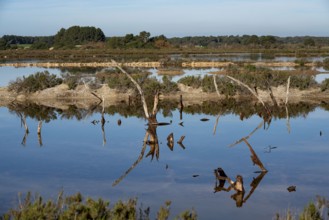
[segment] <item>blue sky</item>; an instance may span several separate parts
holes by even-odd
[[[120,36],[130,33],[136,34],[144,30],[150,32],[153,36],[163,34],[169,37],[177,36],[206,35],[233,35],[254,34],[261,35],[294,36],[310,35],[315,36],[329,36],[329,0],[201,0],[115,0],[16,0],[0,0],[0,35],[9,34],[32,36],[41,36],[54,35],[62,27],[67,28],[74,25],[99,27],[103,30],[106,36]]]

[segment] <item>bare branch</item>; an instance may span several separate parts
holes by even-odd
[[[148,120],[149,116],[149,115],[146,101],[144,95],[144,93],[142,89],[139,84],[135,81],[131,75],[129,74],[123,69],[119,65],[116,61],[112,60],[112,62],[114,65],[116,67],[129,78],[136,87],[139,92],[141,96],[141,100],[142,102],[145,115],[145,116]]]
[[[254,90],[252,90],[249,86],[234,78],[230,76],[227,75],[225,76],[232,80],[248,89],[262,104],[269,114],[270,114],[270,111],[269,110],[263,101],[257,94]]]

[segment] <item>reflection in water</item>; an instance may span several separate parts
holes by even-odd
[[[294,172],[297,164],[293,166],[286,166],[289,162],[283,161],[282,165],[265,160],[266,156],[274,160],[277,156],[284,158],[293,154],[286,151],[276,150],[272,147],[264,148],[270,143],[274,146],[279,146],[284,150],[284,143],[289,144],[288,140],[294,142],[297,130],[306,133],[307,129],[301,129],[298,125],[290,135],[285,132],[286,136],[276,142],[272,140],[275,136],[275,129],[285,130],[286,110],[284,106],[278,106],[278,111],[273,111],[273,118],[283,118],[283,120],[272,120],[271,129],[261,134],[263,125],[267,123],[257,116],[259,112],[266,114],[261,105],[256,105],[248,103],[225,100],[221,102],[206,102],[201,105],[191,105],[184,101],[184,127],[179,126],[179,102],[160,102],[158,116],[160,121],[169,121],[168,117],[162,117],[159,115],[173,111],[173,122],[170,126],[162,127],[149,123],[145,126],[144,117],[141,110],[141,105],[137,102],[133,102],[130,106],[124,102],[118,103],[117,105],[105,107],[103,112],[102,105],[85,109],[80,109],[75,106],[71,106],[61,109],[29,104],[25,106],[22,104],[11,107],[10,111],[16,115],[16,127],[22,122],[21,132],[23,137],[25,127],[23,120],[27,121],[29,133],[27,146],[33,137],[37,142],[36,129],[40,118],[43,126],[40,133],[44,136],[43,144],[49,146],[62,142],[46,134],[53,130],[65,131],[62,126],[66,124],[77,124],[80,130],[72,131],[69,138],[65,137],[64,141],[69,144],[60,146],[43,148],[42,152],[58,151],[59,159],[64,152],[69,152],[74,158],[65,157],[61,160],[54,158],[55,162],[50,161],[49,166],[44,166],[36,171],[47,173],[46,180],[53,181],[52,177],[57,175],[59,180],[55,187],[61,184],[67,188],[75,184],[79,190],[83,191],[92,184],[105,185],[103,188],[99,187],[99,192],[108,197],[124,192],[128,196],[137,196],[143,200],[148,196],[161,200],[168,199],[177,200],[186,202],[188,207],[191,206],[188,200],[196,200],[201,193],[204,200],[195,205],[198,211],[208,207],[212,216],[216,209],[212,209],[214,202],[229,204],[221,207],[226,219],[225,210],[236,209],[236,205],[245,209],[238,209],[240,213],[250,212],[254,217],[257,210],[257,204],[264,203],[264,207],[267,203],[264,198],[270,197],[271,204],[266,207],[268,214],[282,208],[278,204],[283,200],[281,194],[288,193],[286,188],[295,182],[299,183],[298,187],[306,189],[306,186],[316,186],[316,184],[304,183],[299,181],[302,176],[290,176],[289,174]],[[194,125],[204,128],[200,135],[206,132],[212,133],[213,124],[200,122],[199,118],[210,118],[213,122],[219,114],[221,125],[218,125],[216,136],[210,135],[211,141],[206,140],[207,149],[198,146],[204,141],[192,134],[197,133]],[[315,109],[317,105],[305,103],[293,104],[289,105],[289,116],[294,117],[306,115]],[[224,128],[226,122],[234,125],[234,134],[239,134],[237,138],[240,145],[234,148],[217,149],[218,139],[226,146],[235,141],[228,133],[229,129]],[[101,132],[108,132],[105,120],[111,120],[112,132],[107,134],[107,142],[111,142],[112,146],[107,148],[95,148],[95,142],[99,142]],[[249,162],[249,154],[253,163],[262,160],[263,165],[255,163],[260,171],[262,166],[270,170],[270,179],[263,181],[263,177],[268,173],[264,171],[256,174],[247,172]],[[327,129],[323,127],[318,127],[313,138],[320,141],[314,144],[313,150],[321,149],[317,143],[325,143],[327,136]],[[233,165],[233,171],[229,170],[229,164],[236,155],[230,153],[236,149],[239,155],[247,153],[238,166]],[[166,147],[166,137],[172,132],[172,142],[175,155]],[[79,133],[94,131],[96,126],[97,138],[80,137]],[[96,165],[100,164],[94,174],[88,171],[92,154]],[[119,118],[126,117],[133,115],[125,124],[122,120],[124,127],[119,128],[116,123]],[[224,175],[217,171],[217,175],[209,172],[209,168],[217,168],[219,165],[223,169]],[[277,186],[284,186],[280,195],[281,199],[274,199],[273,191],[281,190]],[[128,131],[125,129],[130,129],[134,131],[122,139],[122,132],[119,137],[116,132]],[[34,183],[40,180],[33,176],[29,178],[25,177],[27,183]],[[21,170],[16,172],[21,176],[28,175],[31,171],[26,171],[17,165]],[[319,173],[327,174],[315,164],[313,169],[318,169],[317,178],[322,180]],[[26,152],[34,151],[42,153],[39,149],[30,149],[21,154],[28,159],[29,155]],[[65,175],[62,168],[54,170],[60,162],[65,168],[69,167]],[[88,140],[88,148],[79,148],[79,143]],[[86,123],[76,122],[78,120],[85,120],[91,113],[93,118]],[[243,125],[236,130],[235,127],[240,125],[239,120],[239,115],[243,115]],[[222,192],[212,195],[208,194],[201,189],[208,191],[214,188],[215,192]],[[181,151],[179,143],[186,143],[187,151]],[[46,126],[47,117],[43,116],[46,111],[52,126]],[[3,155],[7,156],[6,152],[8,149],[12,151],[17,149],[3,147]],[[270,155],[258,153],[266,150],[274,152]],[[197,164],[199,160],[205,166],[198,169]],[[4,172],[3,178],[15,179]],[[89,122],[95,118],[98,122],[95,126]],[[186,134],[186,141],[182,135],[176,131],[180,130]],[[11,142],[19,144],[21,140],[13,138]],[[294,125],[305,119],[292,120]],[[101,131],[102,117],[106,125]],[[113,172],[107,173],[110,166],[114,167]],[[81,178],[88,179],[88,183],[82,183]],[[197,196],[191,194],[191,189],[197,192]],[[191,114],[186,115],[188,111],[195,112],[195,116]],[[207,220],[212,218],[201,212]],[[48,161],[49,154],[42,154]],[[76,118],[68,122],[64,122],[68,118]],[[81,170],[74,164],[82,164]],[[326,108],[328,104],[322,103],[321,107]],[[108,183],[113,183],[113,187],[108,188]],[[62,119],[60,123],[51,120]],[[27,161],[29,167],[34,164]],[[280,166],[284,166],[284,171],[280,170]],[[286,178],[281,181],[280,176],[284,176]],[[191,185],[191,179],[197,184]],[[248,126],[247,132],[242,127]],[[135,152],[132,156],[130,147]],[[213,161],[217,161],[221,155],[220,163]],[[66,180],[69,175],[73,179]],[[165,195],[158,191],[166,191]],[[34,119],[34,124],[28,119]],[[134,127],[140,127],[137,132]],[[68,166],[71,162],[75,166]],[[302,150],[309,152],[305,147]],[[49,182],[42,183],[48,186]],[[303,168],[309,170],[313,167]],[[148,133],[154,133],[153,137]],[[244,135],[244,139],[238,139]],[[153,158],[159,158],[160,162]],[[153,159],[153,163],[147,163]],[[93,196],[93,192],[87,192]],[[266,219],[260,217],[254,219]],[[315,117],[312,113],[310,118]],[[135,144],[131,145],[133,139]],[[8,168],[2,166],[3,170]],[[152,194],[155,190],[156,196]],[[309,125],[315,128],[316,125]],[[132,122],[137,124],[132,126]],[[295,149],[291,147],[289,151]],[[121,160],[125,162],[117,163]],[[259,148],[255,146],[264,146]],[[325,188],[323,184],[321,189]],[[83,124],[84,128],[79,125]],[[256,138],[257,134],[260,138]],[[246,120],[251,117],[251,120]],[[216,185],[214,180],[215,175]]]
[[[242,207],[243,203],[245,203],[251,196],[265,175],[266,175],[267,171],[248,142],[246,142],[250,148],[250,150],[252,154],[251,158],[253,163],[259,166],[262,170],[259,175],[255,178],[253,180],[250,185],[251,189],[246,198],[244,198],[245,192],[243,180],[243,178],[240,174],[236,176],[236,181],[232,181],[227,175],[222,168],[218,168],[214,170],[216,179],[214,190],[215,194],[217,192],[223,191],[221,190],[228,192],[232,190],[232,189],[236,191],[237,192],[230,197],[236,201],[236,206],[238,207]],[[225,188],[225,182],[228,181],[229,185],[229,187]]]
[[[249,135],[243,138],[248,140],[251,135],[264,125],[264,127],[269,127],[272,118],[286,118],[288,132],[290,133],[290,118],[302,117],[306,117],[307,114],[315,110],[318,105],[311,103],[292,103],[286,106],[278,106],[275,111],[271,110],[272,117],[268,118],[266,113],[262,105],[253,104],[249,101],[237,101],[232,99],[228,99],[217,102],[208,101],[204,102],[199,105],[195,104],[191,105],[186,105],[182,108],[179,102],[169,101],[162,100],[159,104],[159,108],[164,117],[166,117],[170,111],[171,112],[178,108],[178,109],[182,118],[183,113],[190,114],[198,114],[217,115],[216,123],[214,126],[214,135],[216,131],[218,122],[220,116],[224,116],[228,114],[232,114],[242,116],[241,120],[248,118],[254,115],[261,117],[264,121],[259,124]],[[27,103],[12,102],[8,107],[9,111],[20,118],[22,127],[24,127],[25,133],[22,141],[22,145],[25,145],[30,131],[26,119],[29,118],[33,119],[39,122],[38,127],[37,134],[39,138],[39,144],[42,145],[41,129],[44,122],[48,123],[53,120],[62,119],[73,119],[82,120],[89,116],[98,112],[101,113],[101,119],[93,122],[102,122],[101,126],[103,138],[103,143],[106,143],[105,130],[105,119],[106,115],[113,115],[117,113],[125,117],[132,116],[143,118],[145,118],[140,102],[130,102],[128,103],[122,102],[107,107],[99,105],[101,102],[91,106],[87,109],[79,108],[73,105],[70,105],[62,109],[34,104],[26,102]],[[329,104],[323,102],[319,105],[325,110],[329,110]],[[155,122],[156,125],[168,125],[172,123],[165,122]],[[241,139],[232,144],[231,146],[235,146],[243,141],[242,137]],[[183,120],[178,124],[184,128]],[[117,123],[121,124],[120,118]],[[149,128],[151,134],[152,128]]]

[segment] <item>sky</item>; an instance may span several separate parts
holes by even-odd
[[[68,28],[73,25],[98,27],[102,29],[106,36],[123,36],[129,33],[137,34],[142,31],[149,31],[153,37],[162,34],[168,37],[240,35],[247,34],[285,36],[329,36],[329,0],[201,0],[93,0],[0,0],[0,36],[10,34],[28,36],[44,36],[55,35],[62,28]]]

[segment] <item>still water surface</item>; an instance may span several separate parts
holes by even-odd
[[[104,134],[100,123],[101,113],[82,111],[76,116],[57,109],[48,109],[51,113],[48,122],[43,121],[41,136],[37,135],[38,120],[26,117],[30,132],[23,141],[25,131],[18,113],[24,114],[22,111],[0,107],[0,214],[17,205],[17,193],[30,191],[39,193],[47,198],[56,198],[58,192],[63,189],[66,194],[80,192],[84,195],[96,198],[100,197],[113,201],[135,197],[145,207],[150,206],[153,215],[166,200],[172,200],[172,217],[185,209],[195,208],[200,219],[271,219],[277,212],[282,213],[289,209],[293,211],[300,210],[318,194],[329,199],[329,125],[329,112],[322,107],[309,108],[307,112],[296,113],[290,118],[288,130],[287,119],[275,117],[269,126],[261,126],[248,140],[268,172],[263,173],[255,172],[261,170],[251,162],[249,147],[243,142],[233,147],[228,146],[251,132],[263,121],[258,115],[251,115],[243,119],[229,110],[223,111],[217,110],[226,113],[220,115],[215,135],[214,128],[216,122],[217,114],[204,113],[201,106],[197,111],[185,111],[181,121],[179,111],[175,109],[169,112],[160,112],[157,117],[160,122],[173,122],[167,126],[160,126],[156,128],[159,141],[159,158],[145,157],[151,148],[147,146],[141,161],[115,186],[112,185],[128,170],[141,154],[147,123],[143,118],[116,112],[105,113]],[[243,176],[246,201],[239,208],[231,197],[235,192],[221,191],[214,193],[215,181],[214,169],[222,167],[228,176],[233,179],[238,175]],[[175,140],[172,151],[167,145],[167,136],[173,132]],[[176,143],[182,135],[186,136],[183,142],[184,148]],[[296,185],[296,192],[287,192],[287,186]],[[250,185],[254,179],[260,181],[254,190]],[[122,122],[121,127],[116,123],[119,118]],[[210,121],[200,121],[205,117]],[[183,126],[178,124],[183,121]]]

